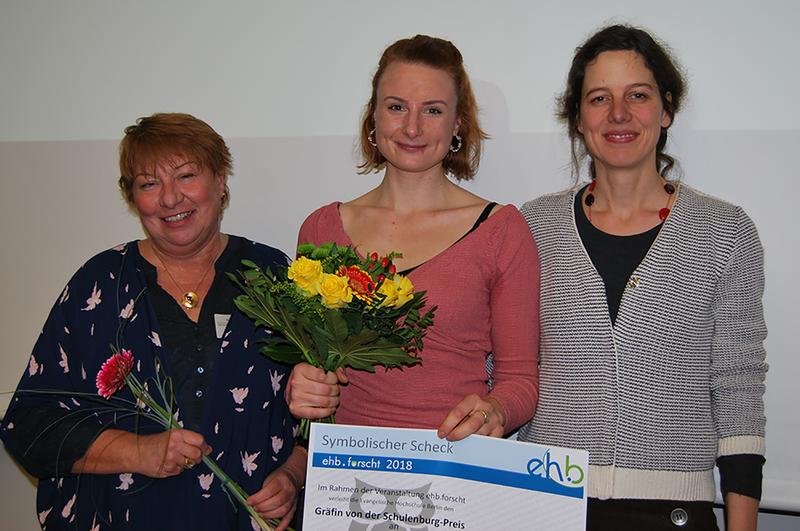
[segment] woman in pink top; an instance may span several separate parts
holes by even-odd
[[[400,251],[403,256],[394,260],[398,270],[407,274],[417,290],[427,290],[429,305],[438,305],[435,320],[424,341],[422,364],[403,369],[330,373],[306,364],[295,366],[287,390],[291,412],[299,417],[314,419],[336,413],[339,423],[438,429],[439,436],[454,441],[475,433],[500,437],[532,418],[538,399],[538,289],[539,263],[535,245],[525,222],[515,206],[498,206],[461,188],[448,178],[448,173],[457,180],[472,178],[477,171],[484,134],[478,123],[476,102],[459,52],[450,41],[419,35],[395,42],[384,52],[372,81],[372,94],[364,113],[361,128],[362,174],[386,169],[380,185],[352,201],[327,205],[310,214],[300,230],[299,242],[320,244],[329,241],[354,246],[360,253]]]

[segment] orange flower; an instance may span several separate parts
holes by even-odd
[[[367,301],[371,300],[375,291],[375,283],[371,276],[366,271],[354,265],[349,267],[341,266],[337,275],[348,278],[350,288],[355,296],[362,300]]]

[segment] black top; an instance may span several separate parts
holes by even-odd
[[[605,233],[592,225],[585,214],[581,202],[585,187],[576,193],[574,207],[576,223],[581,240],[593,264],[604,282],[611,323],[615,323],[623,293],[633,273],[644,258],[658,235],[663,223],[643,233],[627,236],[618,236]],[[763,456],[754,454],[741,454],[721,457],[716,460],[720,473],[720,487],[724,497],[729,491],[760,499],[761,495]]]
[[[197,324],[189,318],[177,302],[157,282],[157,272],[154,266],[142,258],[140,266],[144,272],[152,304],[162,332],[161,341],[171,356],[165,361],[169,364],[176,400],[181,406],[180,416],[184,423],[184,428],[199,432],[212,382],[214,360],[219,356],[217,340],[221,338],[228,320],[235,309],[233,299],[242,292],[225,276],[225,272],[241,269],[241,261],[244,257],[241,238],[230,236],[227,246],[215,263],[215,275],[214,280],[203,302],[200,315]]]
[[[574,206],[576,223],[580,237],[591,260],[604,282],[611,323],[615,322],[624,290],[632,274],[644,258],[655,239],[663,223],[659,224],[646,232],[629,236],[619,236],[606,233],[593,226],[586,216],[582,207],[581,200],[584,188],[576,194]]]

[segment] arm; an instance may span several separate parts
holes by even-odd
[[[497,235],[495,248],[498,271],[491,294],[491,332],[494,360],[493,378],[495,382],[489,395],[500,403],[507,413],[506,432],[512,431],[529,420],[534,414],[538,400],[539,294],[539,258],[530,230],[520,214],[516,211],[514,216],[508,223],[502,238]]]
[[[725,498],[726,524],[726,531],[756,531],[757,527],[759,500],[739,494],[731,492]]]
[[[109,474],[130,472],[142,474],[154,478],[162,478],[176,475],[200,462],[203,456],[210,453],[211,449],[200,434],[187,430],[173,430],[151,435],[141,435],[117,429],[107,429],[101,433],[89,448],[85,455],[76,461],[71,469],[73,473]]]
[[[765,418],[763,407],[764,379],[767,368],[763,343],[766,333],[761,300],[764,286],[763,253],[755,227],[750,219],[739,209],[737,213],[737,233],[732,245],[730,256],[719,282],[715,299],[715,328],[712,349],[711,387],[713,412],[718,432],[720,462],[725,460],[741,468],[742,459],[734,459],[743,454],[763,455]],[[748,468],[747,481],[731,483],[730,492],[724,492],[728,529],[755,529],[759,499],[752,497],[760,495],[760,466]],[[728,483],[726,476],[732,475],[721,468],[723,483]]]
[[[490,300],[492,349],[494,358],[493,387],[486,396],[471,395],[464,398],[449,414],[439,429],[438,435],[454,441],[473,433],[500,437],[530,419],[534,413],[538,397],[538,351],[539,259],[531,234],[521,215],[515,211],[513,217],[493,231],[487,246],[488,257],[483,258],[496,264],[496,275],[492,280]]]
[[[290,523],[296,510],[297,497],[305,482],[307,455],[305,449],[299,446],[294,446],[292,453],[284,464],[266,477],[262,489],[250,496],[247,501],[265,519],[281,518],[280,524],[275,531],[283,531]]]

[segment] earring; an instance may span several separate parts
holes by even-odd
[[[462,145],[462,139],[459,135],[455,134],[453,138],[457,141],[457,145],[453,146],[451,141],[450,151],[454,153],[458,152],[461,149]]]
[[[367,137],[368,142],[374,147],[378,147],[377,146],[376,140],[373,139],[376,130],[374,127],[369,133]]]

